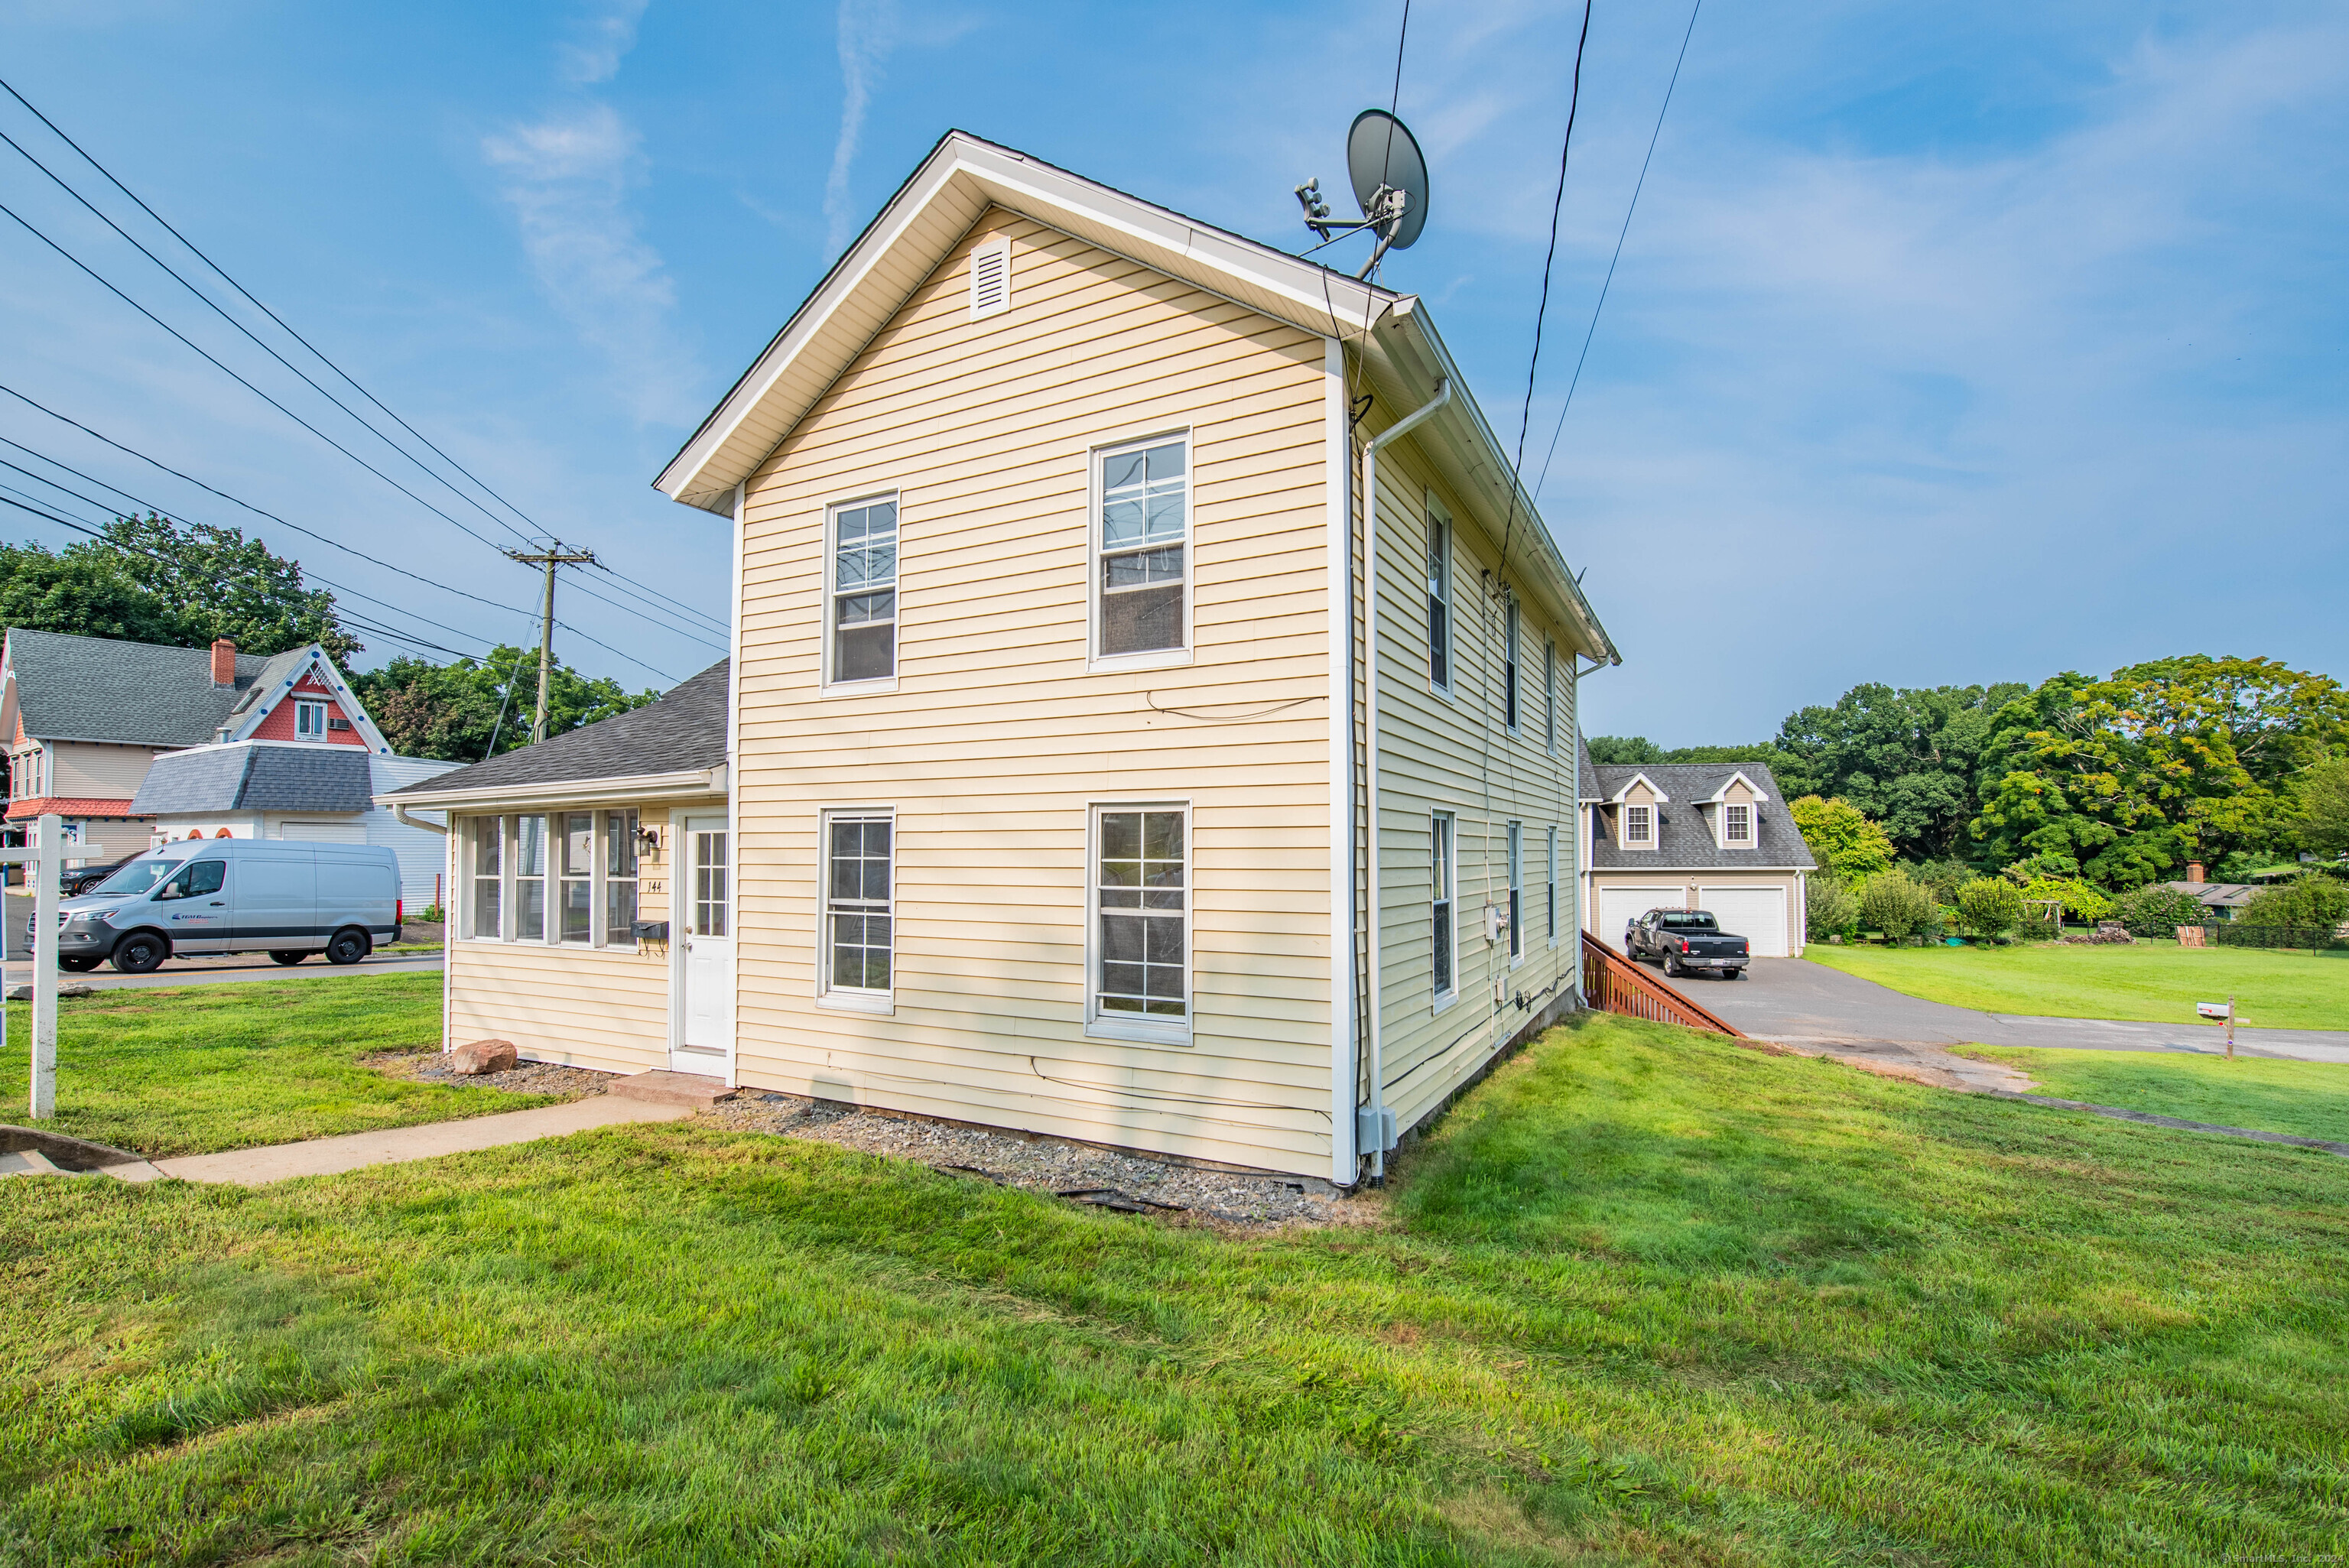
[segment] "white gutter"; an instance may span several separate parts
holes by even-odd
[[[1383,1101],[1382,1025],[1383,1008],[1380,830],[1380,735],[1379,731],[1377,540],[1377,462],[1378,451],[1447,406],[1452,399],[1454,382],[1449,377],[1440,381],[1433,397],[1365,442],[1362,455],[1364,534],[1366,733],[1367,804],[1367,885],[1370,1102],[1373,1143],[1373,1182],[1383,1181],[1384,1152],[1392,1144]],[[1346,583],[1349,611],[1351,607],[1351,583]]]
[[[722,764],[713,768],[657,774],[427,792],[404,790],[375,797],[377,804],[396,808],[401,804],[417,807],[554,804],[588,801],[686,799],[727,793],[729,769]]]

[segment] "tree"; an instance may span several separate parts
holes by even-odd
[[[2300,846],[2320,855],[2336,856],[2349,851],[2349,760],[2333,759],[2315,764],[2302,772],[2296,783],[2296,808],[2292,823]]]
[[[1846,800],[1809,795],[1793,802],[1788,810],[1818,864],[1850,883],[1891,868],[1895,857],[1892,843],[1882,829]]]
[[[1982,766],[1982,810],[1971,830],[1993,859],[2029,860],[2044,872],[2080,872],[2106,888],[2127,889],[2158,879],[2193,859],[2214,861],[2232,851],[2274,847],[2291,835],[2292,776],[2349,745],[2349,694],[2332,677],[2291,670],[2274,660],[2192,655],[2129,666],[2098,681],[2067,671],[2004,706]]]
[[[2178,926],[2204,924],[2208,914],[2198,898],[2161,883],[2151,883],[2119,897],[2114,902],[2113,917],[2135,936],[2152,938],[2170,938]]]
[[[1858,890],[1857,899],[1862,924],[1895,941],[1939,927],[1940,911],[1929,890],[1899,870],[1889,870],[1869,876]]]
[[[180,522],[151,514],[144,518],[119,518],[102,530],[103,538],[82,541],[54,553],[36,544],[0,546],[0,623],[7,626],[198,647],[227,636],[247,653],[272,654],[316,642],[341,662],[364,646],[340,626],[332,593],[305,587],[299,562],[279,557],[236,529]]]
[[[2022,923],[2024,913],[2022,892],[2011,882],[2000,878],[1981,878],[1969,882],[1957,892],[1956,906],[1966,926],[1979,935],[1994,938],[2005,936]]]
[[[1901,854],[1919,860],[1947,858],[1973,849],[1966,830],[1979,811],[1975,783],[1982,754],[1992,734],[1992,715],[2029,689],[2021,684],[1906,689],[1871,683],[1852,687],[1831,707],[1805,707],[1784,720],[1774,748],[1782,758],[1773,768],[1789,795],[1810,793],[1844,799],[1880,823]]]
[[[1586,738],[1594,762],[1611,764],[1702,764],[1757,762],[1774,767],[1778,758],[1778,748],[1767,742],[1746,745],[1707,745],[1667,749],[1642,737],[1598,737]]]
[[[354,676],[354,686],[395,751],[406,755],[473,763],[528,744],[537,686],[537,651],[501,645],[483,660],[462,658],[445,665],[409,656],[394,657],[383,669]],[[650,690],[631,694],[609,677],[587,678],[558,661],[554,664],[549,686],[548,737],[656,701],[660,694]]]
[[[1843,878],[1829,873],[1807,877],[1805,883],[1806,928],[1810,940],[1824,940],[1831,935],[1850,936],[1857,927],[1858,907],[1848,884]]]
[[[2253,896],[2238,918],[2251,925],[2318,928],[2329,932],[2349,921],[2349,885],[2323,874],[2301,874]]]

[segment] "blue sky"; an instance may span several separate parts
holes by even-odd
[[[1586,686],[1587,727],[1677,744],[1754,738],[1861,679],[1918,684],[2031,678],[2187,651],[2267,655],[2344,676],[2349,473],[2349,16],[2336,5],[1711,4],[1704,12],[1541,500],[1627,662]],[[595,548],[635,583],[723,616],[724,525],[652,493],[648,480],[940,132],[957,125],[1275,244],[1302,248],[1290,187],[1309,173],[1338,184],[1342,127],[1390,91],[1399,5],[700,5],[599,3],[353,6],[24,0],[0,5],[0,73],[388,405],[563,539]],[[447,644],[523,640],[534,595],[528,574],[321,445],[0,218],[0,380],[254,504],[507,607],[496,609],[395,576],[264,522],[256,531],[310,568],[410,614],[360,608]],[[1385,279],[1425,294],[1496,428],[1517,428],[1578,7],[1423,3],[1414,6],[1400,96],[1436,180],[1428,235]],[[1599,0],[1526,467],[1538,470],[1689,13]],[[0,198],[200,343],[306,415],[320,405],[0,146]],[[635,686],[663,686],[718,656],[706,644],[567,592],[563,618],[640,662],[563,636],[565,657]],[[256,522],[1,399],[0,431],[196,520]],[[12,103],[0,126],[63,171],[87,176]],[[65,539],[14,512],[0,536]]]

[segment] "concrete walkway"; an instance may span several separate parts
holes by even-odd
[[[405,1162],[556,1137],[608,1125],[678,1119],[692,1114],[690,1107],[604,1094],[548,1107],[221,1153],[176,1157],[105,1168],[102,1173],[136,1183],[165,1178],[254,1186],[299,1177],[331,1174],[372,1165]]]

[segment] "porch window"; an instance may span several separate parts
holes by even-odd
[[[826,819],[827,861],[825,896],[826,941],[829,951],[826,970],[826,991],[858,999],[886,999],[893,985],[894,934],[893,819],[887,813],[843,813]]]
[[[513,940],[542,942],[547,940],[547,818],[537,814],[514,818],[514,900],[517,916]]]
[[[1105,451],[1098,457],[1097,616],[1099,655],[1103,657],[1182,651],[1187,646],[1187,531],[1189,506],[1187,439],[1175,438]]]
[[[593,937],[595,849],[594,844],[595,813],[575,811],[563,816],[560,940],[566,943],[589,943]]]
[[[889,680],[895,676],[895,629],[897,618],[898,538],[897,501],[892,497],[834,509],[832,515],[832,544],[828,594],[830,623],[829,681],[834,685]]]
[[[474,818],[471,827],[472,844],[473,908],[472,934],[479,939],[497,940],[502,936],[502,852],[504,823],[501,818]]]
[[[609,946],[634,946],[633,926],[638,917],[637,876],[637,838],[639,816],[636,810],[616,810],[605,812],[605,874],[604,944]]]
[[[1188,856],[1187,810],[1182,806],[1102,807],[1096,811],[1093,891],[1095,937],[1091,1012],[1094,1022],[1110,1026],[1110,1032],[1185,1040],[1188,1039]]]

